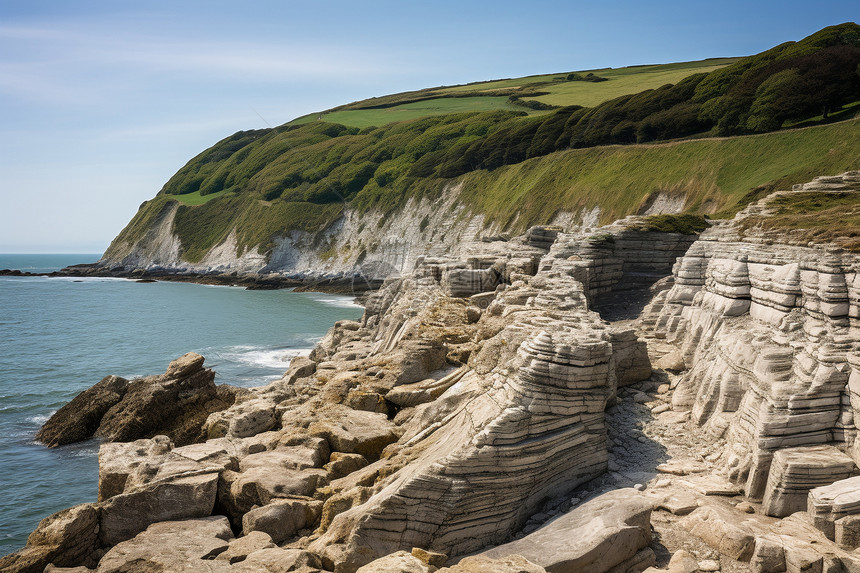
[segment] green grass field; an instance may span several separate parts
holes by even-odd
[[[173,195],[171,197],[186,205],[195,206],[204,204],[218,197],[221,197],[230,193],[226,189],[218,192],[202,195],[197,191],[180,195]]]
[[[574,211],[601,205],[601,224],[636,212],[652,191],[662,191],[687,194],[686,212],[731,216],[745,204],[744,197],[759,186],[790,190],[792,184],[805,182],[821,174],[834,174],[860,168],[860,118],[839,123],[760,135],[707,139],[661,144],[598,147],[557,152],[491,171],[482,170],[463,175],[464,187],[460,198],[476,213],[484,213],[489,221],[512,226],[511,231],[520,231],[531,225],[548,223],[559,211]]]
[[[518,111],[525,111],[532,114],[548,112],[536,112],[510,103],[507,97],[493,96],[488,97],[477,96],[473,97],[440,98],[409,103],[388,108],[368,109],[340,110],[321,114],[324,121],[354,127],[363,128],[373,126],[381,126],[394,122],[409,120],[430,116],[462,112],[503,110]],[[320,114],[315,114],[294,120],[291,124],[299,125],[319,120]]]
[[[532,115],[546,113],[511,104],[507,95],[523,92],[523,98],[555,106],[581,105],[588,108],[620,96],[675,83],[693,74],[712,71],[735,62],[737,57],[690,62],[583,71],[583,75],[589,71],[608,80],[603,82],[566,81],[567,72],[477,83],[458,86],[434,88],[357,102],[331,111],[311,114],[293,120],[290,124],[299,125],[321,120],[361,128],[384,125],[393,122],[466,111],[488,111],[501,109],[526,112]],[[532,97],[526,94],[537,91],[550,93]],[[445,97],[456,94],[473,94],[465,97]],[[408,101],[428,97],[433,98],[420,101]],[[397,105],[391,105],[401,100],[408,102]],[[499,95],[499,90],[504,90],[505,95]]]

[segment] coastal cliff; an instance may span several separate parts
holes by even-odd
[[[44,519],[21,552],[0,559],[2,571],[43,571],[49,563],[82,571],[448,571],[641,571],[656,565],[673,570],[833,571],[860,568],[856,554],[860,491],[856,432],[860,264],[850,223],[832,233],[827,224],[833,205],[849,219],[860,201],[860,173],[850,172],[775,193],[696,234],[651,230],[661,219],[632,216],[603,227],[573,230],[543,225],[511,239],[462,242],[454,254],[418,257],[407,275],[390,279],[369,297],[361,321],[339,321],[308,357],[295,359],[281,380],[232,395],[180,434],[169,434],[171,425],[141,427],[130,419],[119,439],[101,445],[99,499]],[[203,374],[201,357],[186,356],[161,376],[128,383],[139,388],[169,386]],[[103,400],[81,400],[82,409],[105,410]],[[793,210],[811,199],[819,202],[819,209]]]

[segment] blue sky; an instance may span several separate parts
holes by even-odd
[[[373,96],[432,86],[560,71],[753,54],[788,40],[798,40],[825,26],[860,19],[856,0],[848,1],[640,2],[485,1],[245,2],[18,1],[0,0],[0,252],[101,252],[135,213],[140,203],[151,198],[177,169],[199,152],[235,131],[278,125],[300,115]]]

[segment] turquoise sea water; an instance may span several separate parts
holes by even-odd
[[[277,378],[285,371],[292,357],[307,352],[336,320],[360,318],[362,311],[349,297],[287,291],[248,291],[239,288],[163,282],[143,283],[120,279],[85,278],[0,277],[0,493],[0,556],[19,549],[40,519],[70,505],[97,500],[97,441],[49,449],[33,441],[34,434],[50,414],[106,375],[115,374],[128,378],[164,372],[169,361],[191,350],[206,356],[206,366],[217,370],[216,382],[255,387]],[[0,267],[46,273],[72,264],[94,262],[99,255],[0,255]]]

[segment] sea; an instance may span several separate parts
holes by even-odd
[[[306,354],[338,319],[358,319],[364,310],[350,297],[317,293],[299,293],[288,290],[249,291],[241,288],[165,282],[141,283],[132,280],[107,278],[0,277],[0,493],[0,556],[18,550],[41,519],[64,508],[98,499],[98,440],[49,449],[34,441],[36,431],[57,409],[108,374],[131,378],[164,372],[169,362],[189,351],[200,353],[217,373],[215,382],[247,387],[263,385],[282,376],[292,358]],[[0,255],[0,267],[33,272],[49,272],[74,264],[96,262],[99,254],[25,255]]]

